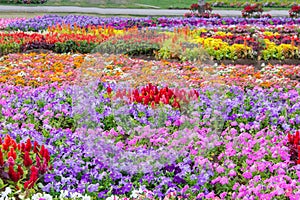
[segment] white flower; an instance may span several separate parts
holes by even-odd
[[[43,198],[47,200],[52,200],[52,196],[48,194],[44,194],[42,198]]]
[[[4,192],[1,193],[1,198],[5,198],[6,197],[10,194],[11,194],[12,191],[10,187],[6,187]]]
[[[116,196],[111,196],[107,198],[105,199],[107,200],[118,200],[120,199]]]
[[[91,200],[91,197],[86,195],[82,197],[82,200]]]
[[[42,194],[41,193],[38,193],[34,194],[31,198],[31,200],[39,200],[42,196]]]
[[[61,199],[67,197],[69,194],[69,192],[65,190],[62,190],[59,197]]]
[[[82,196],[80,193],[76,192],[75,193],[71,193],[70,195],[72,199],[83,197]]]
[[[133,190],[131,196],[130,194],[130,198],[137,198],[138,196],[139,191],[137,190]]]

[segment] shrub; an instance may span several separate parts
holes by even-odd
[[[250,5],[246,5],[242,11],[241,10],[242,14],[242,17],[247,18],[258,18],[262,17],[263,10],[262,5],[263,4],[254,4]]]
[[[212,13],[212,8],[210,3],[207,3],[202,7],[197,4],[192,4],[190,7],[190,13],[186,13],[185,12],[184,17],[197,17],[208,18],[212,18],[217,17],[215,18],[220,18],[222,17],[218,14],[216,14]]]
[[[289,14],[291,18],[296,18],[300,17],[300,5],[294,5],[294,7],[293,5],[289,11]]]
[[[43,4],[47,2],[47,0],[1,0],[0,3],[15,4]]]

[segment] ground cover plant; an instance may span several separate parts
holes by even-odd
[[[25,20],[3,20],[3,30],[0,34],[1,53],[0,68],[0,199],[215,199],[300,199],[300,142],[300,65],[296,63],[285,63],[286,59],[299,60],[299,23],[297,18],[247,19],[225,18],[222,23],[215,19],[193,18],[108,18],[104,19],[80,16],[43,16]],[[262,61],[259,65],[235,64],[223,64],[218,60],[235,60],[244,59]],[[282,61],[275,64],[265,62],[273,59]],[[192,27],[181,27],[188,23]]]

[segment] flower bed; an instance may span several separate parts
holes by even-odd
[[[237,26],[206,27],[195,29],[171,27],[183,22],[178,18],[157,18],[154,24],[151,18],[135,19],[109,18],[102,21],[98,18],[75,16],[62,17],[50,16],[55,24],[69,19],[68,24],[45,28],[50,18],[46,16],[13,23],[21,28],[32,29],[23,24],[30,23],[40,32],[1,32],[2,51],[9,53],[0,59],[0,199],[143,199],[299,199],[300,154],[300,70],[299,65],[275,64],[264,64],[257,66],[242,64],[216,64],[211,55],[220,60],[242,58],[268,59],[299,58],[299,26],[295,24],[297,19],[272,19],[273,26],[263,26],[267,21],[252,19],[234,19]],[[91,54],[74,54],[83,43],[96,45]],[[142,23],[167,27],[173,30],[163,31],[141,29]],[[9,48],[13,51],[31,51],[42,48],[59,52],[11,54]],[[241,25],[246,22],[262,22],[261,26]],[[100,22],[107,25],[117,22],[113,27],[97,27]],[[141,51],[144,56],[149,56],[148,60],[136,58]],[[138,28],[116,30],[134,25]],[[191,18],[183,23],[192,23]],[[273,25],[284,22],[284,26]],[[206,20],[215,23],[228,23]],[[256,58],[253,51],[259,52]],[[155,55],[157,60],[150,60]]]
[[[35,49],[43,49],[50,50],[57,53],[87,53],[96,52],[113,54],[143,55],[166,59],[175,59],[183,61],[207,58],[210,56],[215,60],[234,60],[241,59],[264,60],[277,60],[292,59],[296,60],[300,58],[299,50],[300,38],[298,25],[280,26],[270,26],[265,28],[246,25],[242,26],[228,26],[224,25],[218,28],[202,28],[191,30],[187,28],[176,29],[172,31],[144,30],[138,30],[137,27],[123,30],[119,30],[109,27],[104,28],[98,27],[81,28],[77,26],[71,27],[66,25],[62,26],[59,25],[54,27],[49,27],[47,31],[38,33],[32,32],[24,32],[0,33],[0,55],[9,53],[20,52],[24,52]],[[183,44],[184,48],[181,48]]]
[[[132,102],[124,103],[126,93],[118,91],[135,89],[117,85],[106,86],[101,83],[88,87],[59,87],[55,84],[34,89],[2,85],[1,94],[2,118],[2,131],[24,142],[29,137],[48,148],[54,170],[47,170],[45,175],[38,180],[43,186],[43,191],[60,199],[64,195],[70,196],[77,192],[82,196],[87,195],[92,197],[105,198],[113,195],[140,198],[165,198],[169,196],[179,196],[192,199],[204,197],[208,199],[216,197],[238,199],[242,196],[268,198],[288,195],[298,199],[299,186],[294,184],[297,180],[299,171],[290,155],[286,131],[293,133],[299,128],[300,120],[298,110],[299,88],[279,88],[263,89],[258,87],[244,90],[237,87],[207,87],[194,91],[186,89],[162,88],[165,92],[172,91],[175,99],[187,95],[190,99],[178,100],[180,108],[172,107],[162,102],[155,107],[141,104]],[[285,186],[279,188],[274,187],[275,182]],[[40,191],[35,186],[30,194]],[[148,85],[149,89],[156,90],[154,86]],[[15,185],[11,183],[11,189]]]
[[[9,24],[15,21],[21,20],[25,20],[25,18],[0,18],[0,30],[5,29],[8,25]]]
[[[121,30],[125,28],[135,27],[136,26],[139,28],[146,27],[150,28],[171,29],[178,28],[186,26],[193,27],[202,27],[226,25],[253,25],[257,26],[280,25],[285,25],[300,24],[300,18],[283,18],[279,17],[270,19],[268,18],[252,19],[254,18],[247,19],[239,18],[225,17],[220,20],[219,18],[199,18],[195,17],[189,18],[176,17],[172,18],[163,17],[155,18],[148,17],[144,18],[108,17],[103,18],[99,17],[87,16],[69,15],[65,16],[51,15],[43,15],[45,16],[31,18],[26,20],[18,20],[7,25],[8,30],[38,31],[41,30],[46,30],[50,26],[69,24],[72,28],[75,24],[80,27],[99,26],[109,26]]]

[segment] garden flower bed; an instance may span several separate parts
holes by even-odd
[[[232,60],[249,59],[246,63],[250,64],[252,60],[263,61],[277,60],[281,62],[274,62],[283,65],[286,58],[292,60],[288,64],[299,64],[300,53],[299,48],[300,40],[299,25],[285,25],[259,27],[247,25],[239,26],[229,26],[225,25],[218,27],[197,28],[191,29],[187,27],[176,29],[172,31],[152,30],[147,29],[141,30],[136,27],[120,30],[111,27],[91,26],[83,29],[75,24],[72,28],[70,25],[58,25],[50,27],[46,30],[42,30],[38,33],[32,32],[4,32],[0,33],[0,55],[3,54],[18,52],[26,52],[29,50],[40,49],[49,50],[58,53],[86,53],[97,52],[113,54],[126,54],[132,56],[141,56],[146,55],[151,57],[151,59],[173,59],[182,61],[199,59],[220,60]],[[183,44],[184,48],[180,48]]]
[[[284,64],[285,59],[299,60],[299,19],[278,18],[268,19],[247,19],[223,18],[226,24],[215,19],[151,18],[99,18],[83,16],[61,16],[51,15],[4,23],[5,31],[0,32],[0,45],[1,49],[0,68],[0,199],[161,199],[300,199],[300,189],[300,64]],[[251,66],[246,63],[235,64],[243,59],[258,62]],[[177,28],[184,24],[192,27]],[[270,65],[272,59],[279,62]]]

